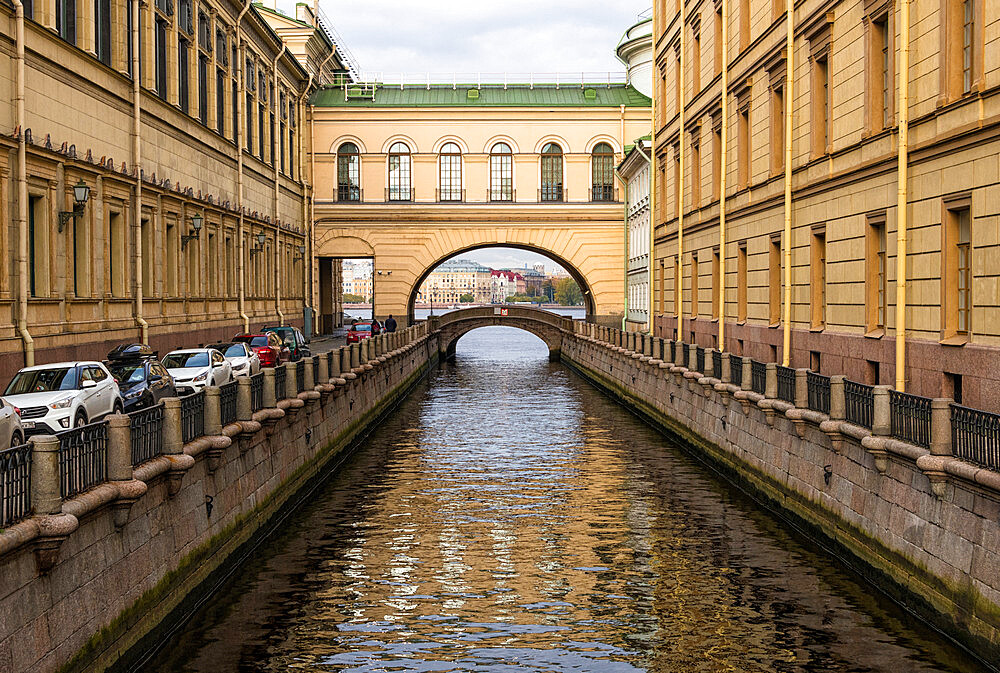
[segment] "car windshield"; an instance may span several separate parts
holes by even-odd
[[[112,375],[119,384],[128,383],[139,383],[145,381],[145,369],[142,363],[135,363],[133,364],[119,364],[111,365],[109,369]]]
[[[221,351],[225,357],[246,357],[246,352],[242,343],[238,343],[236,344],[218,344],[210,346],[211,348]]]
[[[207,353],[203,352],[192,352],[188,353],[172,353],[167,355],[163,360],[163,364],[167,369],[186,368],[205,367],[209,366],[209,357]]]
[[[367,324],[354,324],[351,329],[358,332],[371,332],[371,325]]]
[[[268,338],[266,335],[259,335],[255,336],[245,336],[237,337],[236,340],[240,342],[249,343],[250,346],[257,347],[265,347],[269,345]]]
[[[76,367],[67,367],[24,371],[18,372],[6,388],[5,395],[13,395],[66,390],[76,390],[78,386],[78,379]]]

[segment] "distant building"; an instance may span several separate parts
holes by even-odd
[[[626,220],[628,233],[627,244],[627,321],[642,329],[648,325],[649,311],[650,194],[650,172],[651,142],[647,137],[636,141],[632,147],[627,149],[626,156],[619,167],[619,173],[626,183]]]
[[[524,281],[523,276],[512,271],[496,270],[491,270],[491,299],[492,303],[504,303],[508,297],[512,296],[518,293],[518,280],[523,285]]]
[[[417,294],[417,303],[433,303],[452,304],[459,303],[463,295],[471,295],[476,303],[490,303],[492,299],[491,269],[472,260],[454,259],[442,263],[430,273],[421,285]]]
[[[373,295],[373,266],[371,262],[359,262],[343,261],[342,266],[342,294],[347,295],[356,295],[364,298],[364,303],[370,303]]]
[[[512,271],[522,276],[524,283],[524,290],[518,293],[527,293],[530,288],[535,288],[536,292],[541,292],[541,288],[547,277],[544,271],[544,265],[537,265],[534,267],[529,267],[526,263],[524,267],[515,269],[504,269],[507,271]]]

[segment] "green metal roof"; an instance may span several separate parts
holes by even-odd
[[[417,85],[378,85],[373,101],[370,91],[366,97],[362,92],[360,85],[349,85],[350,95],[346,101],[343,86],[326,87],[317,91],[312,97],[311,103],[318,107],[378,108],[389,107],[618,107],[622,105],[630,107],[650,107],[651,100],[631,86],[622,84],[589,84],[582,87],[578,84],[565,84],[557,88],[552,84],[530,86],[526,84],[489,84],[479,88],[475,85],[433,85],[429,87]]]

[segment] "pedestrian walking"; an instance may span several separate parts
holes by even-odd
[[[384,324],[386,332],[391,333],[395,332],[397,327],[397,322],[390,313]]]

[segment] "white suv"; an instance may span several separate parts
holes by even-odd
[[[219,351],[213,348],[177,349],[167,354],[162,360],[162,364],[173,378],[177,395],[181,396],[197,392],[208,386],[220,386],[233,380],[232,366]]]
[[[21,369],[9,383],[4,394],[4,400],[16,408],[25,435],[40,434],[51,434],[97,421],[111,413],[120,413],[123,407],[118,384],[102,363],[93,361],[57,363]]]

